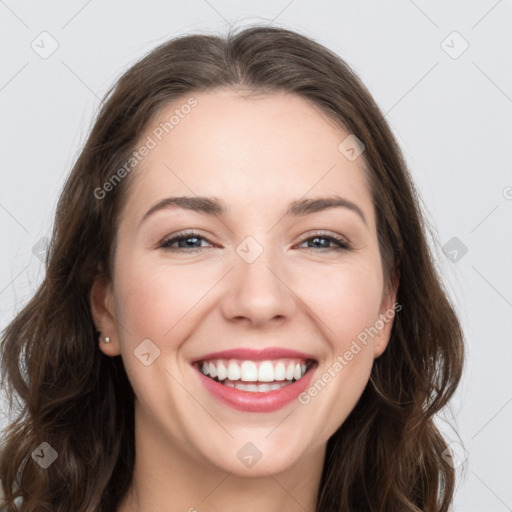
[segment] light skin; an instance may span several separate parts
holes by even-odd
[[[355,338],[394,306],[395,291],[385,289],[371,195],[364,175],[362,157],[350,162],[337,148],[347,134],[308,102],[292,94],[253,95],[225,90],[194,94],[198,105],[154,147],[128,179],[133,180],[125,206],[120,214],[112,280],[96,279],[91,294],[91,306],[97,329],[112,342],[98,344],[107,357],[121,355],[135,394],[136,458],[132,487],[117,511],[186,510],[236,512],[277,511],[281,512],[314,511],[328,439],[349,415],[367,384],[374,359],[385,350],[393,322],[385,323],[380,336],[369,337],[367,344],[306,406],[295,400],[280,410],[268,413],[243,413],[219,402],[204,388],[190,362],[210,352],[238,348],[282,347],[312,354],[319,364],[314,373],[318,379],[348,349]],[[144,215],[160,200],[176,196],[219,198],[227,208],[225,215],[211,215],[175,206],[159,209],[143,220]],[[291,201],[336,196],[355,204],[363,216],[350,207],[334,207],[303,215],[285,215]],[[147,367],[134,354],[135,348],[147,338],[160,350],[160,355]],[[264,251],[250,264],[235,249],[250,235]],[[246,467],[236,455],[249,441],[263,454],[253,467]],[[186,102],[186,97],[169,104],[141,137],[143,142],[156,126]],[[159,244],[188,229],[205,238],[190,237],[165,249]],[[336,251],[337,243],[328,238],[340,236],[351,248]]]

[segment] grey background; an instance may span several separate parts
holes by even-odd
[[[263,22],[294,29],[318,40],[344,58],[363,79],[385,114],[404,151],[435,234],[431,242],[437,252],[439,268],[463,321],[468,344],[468,361],[462,385],[451,407],[438,420],[439,426],[454,443],[458,439],[449,423],[455,426],[468,454],[455,444],[461,478],[454,507],[455,512],[512,511],[512,374],[511,370],[512,266],[512,174],[511,169],[512,121],[512,2],[501,0],[437,2],[422,0],[315,2],[301,0],[257,1],[208,0],[128,2],[110,1],[28,2],[0,1],[0,43],[3,49],[0,68],[1,154],[0,220],[2,239],[0,246],[0,328],[4,328],[35,290],[43,275],[41,257],[50,228],[59,190],[89,130],[101,97],[125,68],[162,41],[187,32],[225,33],[229,25],[237,27]],[[5,405],[1,403],[0,423],[6,424]],[[47,55],[55,44],[59,45],[52,55]]]

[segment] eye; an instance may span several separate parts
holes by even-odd
[[[334,251],[347,250],[352,249],[350,245],[344,238],[333,235],[327,235],[322,233],[318,233],[314,235],[305,238],[301,241],[301,245],[305,243],[311,242],[312,246],[304,248],[311,249],[319,249],[323,251]],[[333,246],[329,244],[336,244]]]
[[[159,244],[159,247],[166,250],[174,251],[195,252],[212,245],[205,237],[196,232],[183,232],[166,239]],[[311,245],[303,248],[310,249],[319,249],[322,251],[338,251],[351,249],[350,245],[344,238],[333,235],[329,235],[318,233],[301,240],[300,245],[312,243]],[[201,245],[204,241],[207,245]]]
[[[170,238],[166,239],[160,244],[160,248],[179,251],[194,252],[200,250],[206,246],[201,246],[201,242],[206,242],[211,245],[206,238],[195,232],[188,232],[184,233],[180,233]]]

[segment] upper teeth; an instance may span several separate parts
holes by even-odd
[[[226,379],[233,381],[241,380],[248,382],[267,382],[291,380],[297,380],[304,376],[307,369],[306,362],[299,359],[279,359],[277,360],[254,361],[250,360],[212,360],[203,362],[201,368],[203,374],[213,378],[217,377],[220,382]]]

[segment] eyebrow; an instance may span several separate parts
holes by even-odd
[[[169,197],[161,200],[154,205],[146,212],[141,220],[141,224],[149,217],[158,211],[174,207],[190,210],[212,216],[225,216],[228,211],[227,205],[220,199],[213,197],[187,196],[181,196],[177,197]],[[329,209],[339,207],[345,208],[357,214],[363,221],[368,226],[367,220],[361,208],[354,203],[347,199],[334,195],[335,196],[312,198],[305,198],[292,201],[289,205],[285,215],[294,217],[303,216]]]

